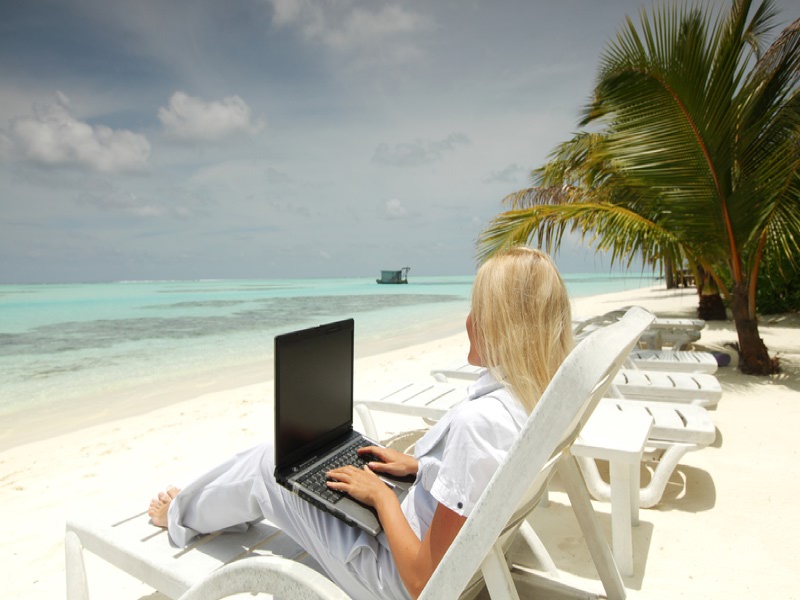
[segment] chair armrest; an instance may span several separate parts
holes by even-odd
[[[194,585],[181,596],[179,600],[219,600],[234,594],[245,593],[267,593],[285,600],[348,600],[348,596],[331,581],[319,573],[300,563],[273,556],[263,556],[244,559],[227,565],[209,575]]]

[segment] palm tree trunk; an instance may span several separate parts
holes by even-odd
[[[664,261],[664,266],[666,285],[666,289],[673,289],[677,288],[677,284],[675,280],[673,267],[672,263],[668,261]]]
[[[699,298],[698,313],[698,318],[708,321],[727,321],[727,314],[723,300],[718,287],[712,275],[701,266],[703,265],[697,265],[695,270],[696,274],[696,286]]]
[[[721,294],[717,293],[699,295],[698,318],[708,321],[727,321],[727,315],[724,303]]]
[[[757,318],[751,318],[748,309],[748,297],[749,285],[745,282],[734,284],[732,296],[732,311],[737,331],[739,342],[739,351],[740,355],[739,368],[744,374],[767,375],[780,372],[778,358],[772,359],[769,355],[767,349],[759,334]]]

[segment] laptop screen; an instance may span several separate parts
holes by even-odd
[[[307,453],[315,450],[349,431],[352,425],[353,391],[354,321],[350,319],[275,337],[275,446],[276,466],[280,468],[299,460]]]

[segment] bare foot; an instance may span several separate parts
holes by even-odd
[[[153,524],[160,527],[166,528],[168,523],[167,516],[169,507],[171,502],[178,494],[180,490],[173,486],[168,486],[165,492],[159,492],[158,496],[152,499],[149,506],[148,513]]]

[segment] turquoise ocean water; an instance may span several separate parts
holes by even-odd
[[[61,419],[68,420],[83,411],[99,420],[113,417],[125,397],[127,413],[136,412],[136,390],[148,388],[150,393],[171,383],[217,379],[224,374],[241,373],[246,383],[271,378],[273,338],[276,334],[343,318],[356,318],[356,355],[372,354],[409,343],[459,333],[469,308],[469,297],[473,277],[416,277],[407,285],[378,285],[373,278],[345,279],[322,279],[131,282],[92,284],[0,285],[0,423],[0,448],[4,439],[19,438],[19,427],[36,429],[38,423],[48,422],[50,430]],[[652,285],[655,279],[648,275],[615,275],[575,274],[564,277],[573,298]]]

